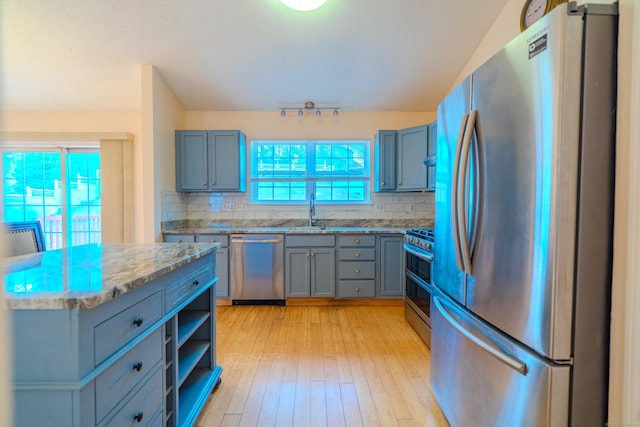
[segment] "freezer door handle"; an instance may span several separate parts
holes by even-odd
[[[472,110],[466,123],[462,144],[458,170],[457,210],[458,210],[457,216],[458,224],[459,242],[463,268],[463,271],[468,274],[472,273],[471,255],[467,232],[468,226],[467,210],[465,202],[466,195],[468,194],[467,188],[467,173],[469,169],[469,159],[471,152],[471,140],[474,133],[477,116],[477,110]]]
[[[458,268],[459,270],[464,271],[460,237],[459,224],[458,196],[459,192],[460,168],[460,160],[462,149],[462,142],[464,138],[466,128],[469,115],[465,114],[462,118],[460,125],[454,160],[452,178],[451,193],[451,222],[454,241],[454,246]]]
[[[488,353],[522,375],[527,375],[527,365],[518,359],[504,353],[481,340],[466,329],[445,309],[437,295],[433,297],[435,307],[449,324],[461,334]]]

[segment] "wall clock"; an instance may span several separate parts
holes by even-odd
[[[522,10],[520,20],[520,27],[521,31],[525,30],[556,7],[558,4],[565,3],[569,0],[525,0]]]

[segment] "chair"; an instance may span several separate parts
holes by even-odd
[[[25,221],[23,222],[9,222],[2,224],[2,232],[4,235],[5,247],[6,245],[5,255],[9,257],[45,251],[46,250],[43,232],[39,221]]]

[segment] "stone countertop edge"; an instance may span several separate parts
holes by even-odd
[[[329,227],[325,228],[317,227],[303,227],[214,227],[192,228],[182,228],[162,230],[166,234],[215,234],[252,233],[295,234],[346,234],[351,233],[374,234],[404,234],[407,228],[393,227]]]
[[[220,243],[102,243],[83,245],[9,258],[0,261],[5,275],[5,307],[14,310],[82,310],[94,308],[127,292],[135,289],[185,265],[216,251]]]

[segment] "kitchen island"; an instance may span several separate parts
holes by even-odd
[[[219,381],[222,369],[215,363],[215,265],[217,244],[206,243],[196,244],[159,243],[155,244],[93,244],[4,259],[6,295],[5,305],[10,309],[12,329],[14,420],[17,426],[49,425],[87,426],[130,425],[193,425],[208,396]]]

